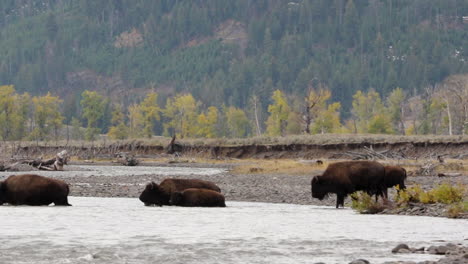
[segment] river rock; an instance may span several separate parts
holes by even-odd
[[[370,264],[370,262],[364,259],[358,259],[356,260],[355,260],[349,263],[350,264]]]
[[[397,245],[393,250],[392,248],[392,253],[407,253],[411,252],[409,246],[406,244],[401,244]],[[406,250],[408,252],[402,252],[402,250]]]
[[[449,249],[449,247],[445,246],[430,246],[427,251],[429,254],[444,255],[446,254]]]

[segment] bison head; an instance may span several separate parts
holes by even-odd
[[[321,176],[315,176],[311,181],[311,185],[312,197],[314,198],[318,198],[319,200],[323,200],[328,193],[327,189],[323,182],[323,180],[319,177]]]
[[[162,191],[156,183],[152,182],[148,184],[147,184],[145,189],[141,194],[139,197],[140,201],[142,201],[145,205],[146,206],[155,205],[159,205],[160,206],[164,204],[164,195]]]

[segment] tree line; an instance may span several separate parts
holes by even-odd
[[[331,93],[331,100],[340,102],[340,113],[344,119],[352,118],[353,96],[358,90],[369,93],[372,89],[387,98],[395,87],[400,87],[407,96],[425,95],[427,87],[433,87],[451,75],[468,72],[468,37],[463,16],[468,16],[468,2],[464,0],[317,0],[313,1],[249,0],[114,0],[27,0],[21,1],[5,0],[0,2],[0,83],[14,85],[19,92],[34,95],[44,94],[48,91],[62,95],[63,100],[80,100],[81,94],[88,87],[69,87],[68,74],[86,69],[107,77],[120,77],[127,88],[170,87],[172,93],[190,93],[204,104],[213,104],[219,111],[225,104],[246,110],[254,97],[259,107],[266,112],[274,91],[279,90],[286,94],[299,96],[307,93],[311,83],[325,85]],[[244,34],[246,43],[229,43],[217,35],[220,25],[231,20],[239,22],[239,31]],[[115,43],[127,32],[139,32],[142,41],[126,47]],[[72,89],[81,91],[74,98],[66,98]],[[80,114],[77,110],[66,117]]]
[[[28,93],[18,94],[12,85],[0,86],[0,135],[2,140],[28,140],[43,141],[63,139],[79,139],[94,140],[104,134],[111,139],[150,138],[155,135],[171,136],[176,135],[180,138],[239,138],[264,135],[273,136],[283,136],[301,134],[360,133],[411,135],[418,134],[440,134],[451,135],[468,133],[468,75],[453,75],[433,89],[427,89],[424,96],[409,96],[400,88],[393,89],[388,97],[384,98],[375,90],[364,92],[359,90],[352,97],[351,117],[343,118],[340,112],[341,104],[331,100],[333,94],[325,84],[310,85],[306,96],[300,97],[278,90],[272,91],[271,100],[266,112],[262,111],[257,98],[250,98],[249,107],[244,109],[233,106],[207,106],[189,93],[181,93],[166,99],[165,104],[160,103],[157,92],[148,92],[142,100],[127,106],[113,103],[107,98],[95,91],[86,90],[81,94],[80,105],[80,115],[71,117],[69,121],[63,115],[63,100],[48,93],[42,96],[32,96]]]

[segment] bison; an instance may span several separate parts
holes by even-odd
[[[197,188],[191,188],[178,192],[173,192],[170,199],[170,204],[173,205],[191,207],[226,207],[225,202],[225,197],[220,193],[212,190]]]
[[[311,180],[311,185],[312,197],[322,200],[329,193],[336,193],[337,196],[336,207],[337,209],[340,205],[344,207],[344,200],[347,195],[359,190],[374,194],[383,195],[385,169],[383,165],[377,162],[371,161],[347,161],[345,162],[338,162],[329,165],[322,175],[316,176]]]
[[[385,173],[384,180],[385,188],[383,192],[384,197],[387,197],[387,188],[390,188],[394,186],[398,186],[399,190],[403,190],[406,189],[405,183],[404,183],[407,177],[407,173],[405,169],[403,167],[397,166],[392,166],[388,165],[384,167],[385,169]]]
[[[0,205],[7,203],[13,205],[31,205],[35,206],[44,205],[48,205],[52,203],[62,206],[71,206],[68,202],[69,187],[68,184],[60,180],[48,178],[42,176],[31,174],[27,174],[23,175],[14,175],[9,177],[4,181],[0,183]]]
[[[191,188],[200,188],[207,189],[215,191],[219,193],[221,192],[220,188],[215,184],[211,182],[197,179],[164,179],[159,185],[153,182],[147,184],[145,190],[141,194],[139,198],[146,206],[152,205],[156,205],[160,206],[165,205],[170,205],[169,201],[173,192],[180,192],[186,189]]]

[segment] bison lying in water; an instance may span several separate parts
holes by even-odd
[[[384,195],[384,180],[385,170],[383,165],[377,162],[369,161],[347,161],[330,164],[321,176],[316,176],[312,179],[311,183],[312,197],[322,200],[328,193],[337,193],[336,209],[341,205],[344,207],[344,200],[347,195],[359,190],[367,192],[370,194]]]
[[[170,205],[169,201],[173,192],[180,192],[186,189],[193,188],[200,188],[207,189],[215,191],[219,193],[221,192],[220,188],[215,184],[211,182],[202,180],[194,179],[164,179],[159,185],[153,182],[147,184],[145,190],[141,194],[139,198],[146,206],[153,205]]]
[[[13,205],[48,205],[52,203],[56,205],[70,206],[67,197],[69,193],[69,185],[60,180],[48,178],[42,176],[30,174],[26,174],[24,175],[15,175],[11,176],[4,181],[0,183],[0,205],[7,203]]]
[[[180,192],[173,192],[171,196],[170,203],[172,205],[191,207],[226,207],[225,202],[225,197],[220,193],[212,190],[196,188],[190,188]]]

